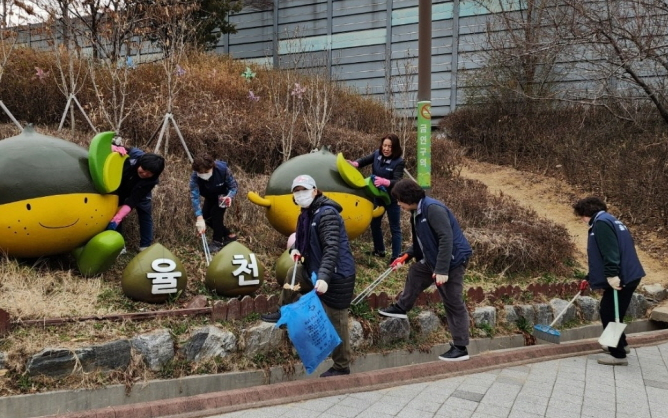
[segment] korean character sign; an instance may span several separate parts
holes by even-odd
[[[315,290],[301,296],[296,302],[280,307],[281,319],[276,323],[277,327],[283,324],[287,325],[288,335],[291,341],[304,365],[307,374],[311,374],[332,352],[342,341],[330,321]]]

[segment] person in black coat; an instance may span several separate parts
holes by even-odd
[[[112,146],[112,151],[128,156],[123,165],[122,177],[120,185],[114,193],[119,196],[119,208],[106,229],[121,231],[122,221],[133,209],[137,210],[140,233],[139,251],[142,251],[152,244],[153,238],[152,203],[152,190],[159,182],[159,177],[165,166],[165,162],[162,156],[152,153],[146,153],[138,148],[132,147],[125,148],[118,146]]]
[[[315,289],[331,322],[343,342],[332,351],[332,358],[334,365],[319,377],[325,377],[349,374],[351,355],[348,325],[348,309],[352,300],[356,276],[355,265],[341,213],[342,207],[337,203],[323,195],[317,188],[314,179],[307,175],[300,175],[294,179],[291,189],[295,203],[302,208],[297,223],[296,240],[290,252],[296,263],[288,271],[279,300],[279,306],[295,302],[301,295]],[[261,316],[263,321],[276,323],[281,316],[280,311]],[[315,284],[311,281],[312,274],[317,277]],[[295,276],[295,283],[292,287],[293,272]]]

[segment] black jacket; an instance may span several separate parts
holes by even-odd
[[[139,159],[145,153],[137,148],[128,148],[128,157],[124,163],[121,183],[119,187],[114,193],[119,196],[119,206],[126,205],[133,209],[142,201],[150,197],[152,189],[159,183],[158,175],[147,179],[143,179],[138,175],[137,171],[139,167]]]
[[[309,242],[309,251],[305,261],[308,273],[315,272],[318,280],[323,280],[328,283],[328,292],[319,296],[324,303],[335,309],[347,309],[352,299],[355,282],[355,266],[343,220],[340,214],[342,208],[339,204],[324,196],[318,195],[309,208],[312,221],[310,225]]]

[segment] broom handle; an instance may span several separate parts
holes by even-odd
[[[620,322],[618,304],[618,291],[615,289],[613,289],[614,294],[614,298],[615,316],[615,322],[618,323]]]
[[[581,291],[579,291],[568,304],[557,316],[550,325],[551,328],[566,311],[575,300],[580,296]]]

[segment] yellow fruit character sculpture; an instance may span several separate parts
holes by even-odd
[[[324,147],[321,150],[292,158],[279,166],[272,174],[267,185],[264,198],[255,192],[249,192],[248,197],[251,202],[266,208],[266,216],[273,228],[287,237],[295,231],[298,216],[301,209],[294,203],[291,189],[292,179],[302,174],[307,174],[314,178],[319,190],[325,195],[339,204],[344,209],[341,213],[349,238],[353,239],[362,234],[368,227],[372,218],[382,215],[384,210],[382,207],[375,208],[372,199],[373,195],[361,174],[340,155],[337,162],[337,157]],[[340,170],[347,173],[344,179],[341,174]],[[361,181],[354,180],[361,176]]]
[[[100,133],[94,137],[88,151],[74,143],[35,132],[32,126],[27,126],[20,135],[0,140],[0,251],[10,256],[21,258],[29,258],[53,255],[72,251],[77,261],[79,271],[86,276],[98,274],[111,266],[124,246],[124,240],[118,232],[104,230],[117,210],[118,198],[110,193],[120,186],[124,157],[111,151],[111,142],[114,136],[113,132]]]

